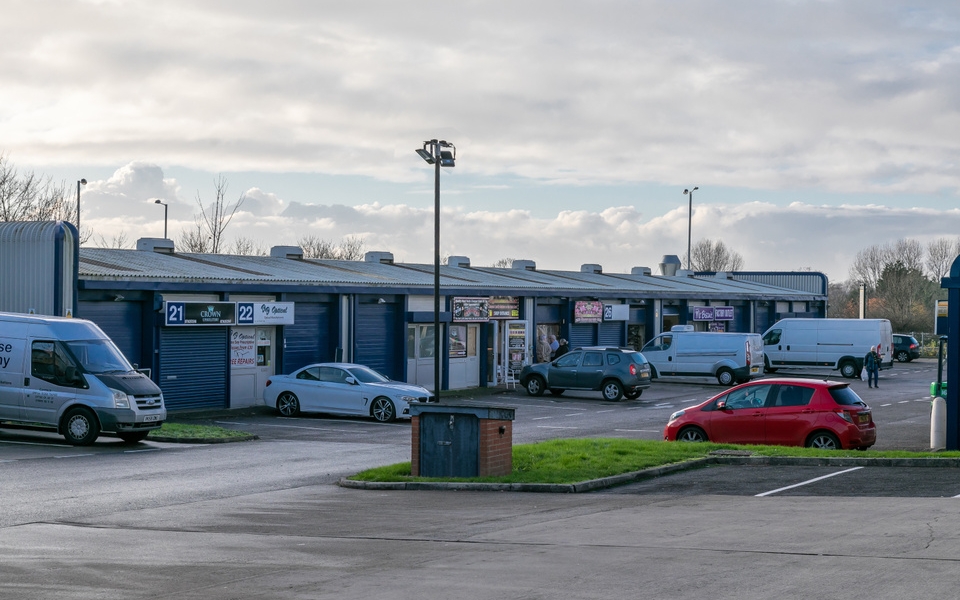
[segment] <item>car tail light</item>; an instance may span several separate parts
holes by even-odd
[[[629,371],[632,376],[636,376],[637,374],[637,370],[636,365],[635,363],[631,363],[629,369]]]
[[[750,343],[746,342],[745,346],[746,350],[745,352],[746,360],[746,365],[747,367],[751,366],[751,354]]]
[[[918,344],[915,343],[911,343],[909,347],[910,349],[914,349],[918,348]]]
[[[845,411],[836,411],[836,414],[844,420],[850,423],[854,423],[854,420],[849,412]]]

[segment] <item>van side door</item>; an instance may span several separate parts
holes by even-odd
[[[65,405],[72,404],[76,399],[78,389],[83,389],[88,387],[79,367],[61,343],[53,340],[34,339],[30,341],[29,382],[24,386],[23,403],[23,420],[50,425],[56,425],[61,410]]]
[[[24,379],[23,360],[25,339],[0,338],[0,419],[19,420],[21,416]]]

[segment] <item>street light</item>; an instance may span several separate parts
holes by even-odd
[[[440,396],[440,350],[441,346],[440,341],[440,167],[454,167],[456,150],[455,145],[443,140],[434,139],[423,142],[422,149],[416,149],[416,153],[428,163],[435,165],[435,241],[434,274],[434,392],[438,401]]]
[[[79,236],[80,224],[80,197],[81,185],[86,185],[87,181],[84,177],[77,181],[77,202],[76,221],[78,233]]]
[[[164,239],[167,239],[167,222],[168,204],[161,201],[161,199],[155,199],[155,204],[164,205]]]
[[[683,193],[688,196],[688,240],[687,263],[687,269],[692,270],[691,261],[691,244],[692,222],[692,203],[693,191],[699,190],[698,186],[691,189],[684,189]]]

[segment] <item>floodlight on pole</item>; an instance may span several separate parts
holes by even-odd
[[[429,164],[435,165],[435,216],[434,223],[435,235],[434,258],[434,395],[439,401],[441,384],[440,371],[441,362],[440,305],[440,167],[454,167],[456,150],[454,145],[444,140],[431,139],[423,142],[423,147],[415,150],[417,154]]]
[[[167,236],[167,226],[168,220],[167,222],[168,210],[168,204],[164,202],[160,199],[155,199],[155,204],[163,205],[164,209],[164,239],[168,239]]]
[[[77,181],[77,200],[76,223],[79,236],[80,224],[80,211],[81,213],[80,205],[80,201],[81,185],[86,185],[88,181],[84,178]]]
[[[694,187],[691,189],[684,189],[683,193],[688,196],[688,238],[687,261],[686,269],[692,270],[691,255],[692,220],[692,204],[693,192],[699,189],[698,187]]]

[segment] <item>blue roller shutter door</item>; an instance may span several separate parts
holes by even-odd
[[[330,321],[331,309],[329,304],[323,303],[305,303],[297,302],[295,306],[295,323],[283,327],[284,343],[283,373],[290,373],[306,365],[321,362],[328,362],[334,360],[330,332]]]
[[[596,324],[570,324],[568,344],[570,349],[574,349],[580,347],[592,346],[596,345],[595,338]]]
[[[400,313],[399,306],[395,304],[358,304],[356,314],[355,339],[355,362],[368,366],[392,379],[404,381],[403,352],[399,344],[398,321]]]
[[[604,322],[599,324],[599,329],[598,333],[599,339],[598,346],[619,347],[623,345],[624,325],[622,321],[612,321],[610,322]]]
[[[223,327],[165,328],[161,329],[159,384],[164,395],[165,406],[169,410],[200,409],[219,409],[228,407],[228,381],[230,370],[228,362],[227,328]]]
[[[78,304],[78,317],[93,321],[108,335],[125,356],[129,362],[144,366],[149,366],[149,361],[145,362],[141,358],[142,327],[141,323],[142,315],[142,305],[138,302],[93,302],[85,301]]]

